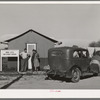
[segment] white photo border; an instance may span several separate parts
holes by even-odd
[[[6,89],[1,89],[0,92],[0,98],[100,98],[100,90],[98,89],[99,90],[95,89],[78,89],[80,90],[76,89],[66,89],[68,90],[64,89],[10,89],[4,90]],[[3,4],[100,4],[100,1],[0,1],[0,5]]]

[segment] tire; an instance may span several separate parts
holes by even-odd
[[[81,74],[81,70],[80,72],[79,68],[73,68],[72,71],[72,76],[71,81],[74,83],[79,82]]]

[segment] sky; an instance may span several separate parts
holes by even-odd
[[[100,4],[0,4],[0,41],[4,41],[5,40],[13,37],[23,33],[29,30],[30,29],[32,29],[40,33],[52,38],[63,42],[63,45],[73,45],[88,46],[89,43],[93,41],[97,41],[100,40]]]

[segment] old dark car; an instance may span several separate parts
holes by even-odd
[[[47,74],[49,78],[50,77],[57,75],[61,77],[70,78],[72,82],[78,82],[80,80],[80,76],[81,76],[84,74],[82,73],[89,72],[90,68],[90,62],[89,53],[87,49],[80,48],[76,47],[55,47],[57,48],[53,48],[49,49],[48,54],[48,61],[50,68],[50,69]]]

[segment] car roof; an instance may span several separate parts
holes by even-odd
[[[83,48],[77,47],[69,47],[65,46],[63,47],[57,47],[49,49],[51,50],[62,50],[66,49],[77,50],[88,50]]]

